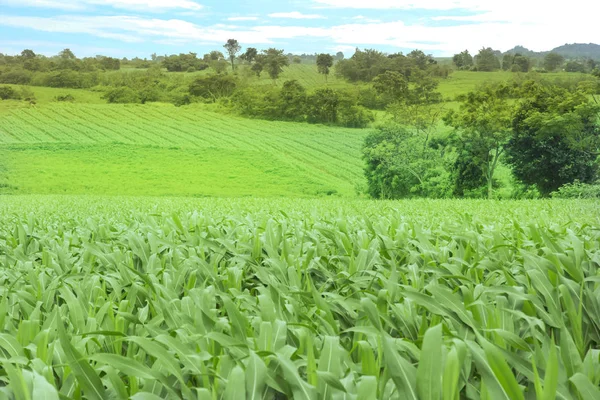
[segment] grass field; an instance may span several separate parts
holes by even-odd
[[[597,203],[578,201],[434,201],[382,202],[334,200],[192,199],[50,196],[4,196],[0,202],[0,324],[0,396],[5,398],[170,399],[434,399],[572,399],[595,400],[600,398],[600,282],[600,209]]]
[[[180,196],[315,196],[331,194],[354,197],[356,185],[364,183],[360,150],[366,131],[300,124],[251,120],[210,112],[199,106],[179,108],[169,105],[106,105],[51,104],[9,111],[0,118],[0,193],[165,195]]]

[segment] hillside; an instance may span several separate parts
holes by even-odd
[[[541,51],[537,52],[526,48],[522,46],[516,46],[503,54],[514,54],[518,53],[530,57],[542,57],[551,52],[559,54],[568,59],[589,59],[600,60],[600,45],[592,43],[585,44],[581,43],[575,43],[571,44],[567,44],[560,46],[548,51]]]
[[[356,185],[362,185],[363,180],[360,150],[366,131],[326,127],[315,125],[249,120],[207,111],[201,107],[178,108],[168,105],[132,105],[60,104],[54,103],[31,108],[24,108],[6,111],[0,119],[0,193],[25,194],[98,194],[200,196],[315,196],[331,194],[354,197]]]

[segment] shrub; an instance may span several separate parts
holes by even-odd
[[[55,97],[55,100],[59,102],[74,102],[75,100],[74,96],[71,95],[71,94],[68,94],[64,95],[59,95]]]
[[[29,71],[24,70],[20,69],[13,69],[4,72],[0,74],[0,83],[10,84],[25,85],[30,84],[33,74]]]
[[[20,94],[13,88],[9,86],[0,86],[0,99],[3,100],[7,100],[11,99],[15,100],[19,100],[22,98]]]
[[[600,199],[600,181],[593,184],[587,184],[576,181],[575,182],[561,186],[559,189],[550,195],[554,198],[573,198],[596,199]]]
[[[125,104],[126,103],[140,103],[140,98],[137,92],[130,88],[126,87],[119,87],[107,91],[103,97],[109,103]]]

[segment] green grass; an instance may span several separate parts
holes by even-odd
[[[599,325],[600,209],[595,201],[426,201],[388,202],[281,199],[192,199],[49,196],[0,196],[0,393],[4,398],[173,399],[342,399],[539,399],[594,400],[600,398]]]
[[[35,86],[26,86],[26,89],[34,94],[37,105],[42,105],[52,103],[58,103],[55,97],[69,95],[74,96],[74,102],[78,103],[93,104],[102,104],[106,103],[106,100],[102,99],[103,93],[89,90],[81,89],[55,88]],[[1,112],[16,108],[29,108],[30,106],[28,102],[20,101],[0,101],[0,114]],[[0,85],[3,86],[11,86],[18,91],[24,86],[18,85]]]
[[[302,124],[250,120],[206,111],[203,107],[176,107],[169,105],[104,105],[52,104],[35,108],[13,110],[0,119],[0,186],[0,192],[18,194],[101,194],[199,196],[309,196],[333,194],[341,196],[355,196],[355,187],[364,181],[360,149],[367,131]]]

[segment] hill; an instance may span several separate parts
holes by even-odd
[[[533,51],[522,46],[516,46],[502,54],[514,54],[518,53],[530,57],[542,57],[551,52],[559,54],[568,59],[589,59],[600,60],[600,45],[592,43],[585,44],[579,43],[574,43],[572,44],[566,44],[555,48],[549,51],[541,51],[539,52]]]
[[[356,185],[362,185],[363,176],[360,150],[366,131],[302,124],[249,120],[207,111],[200,106],[181,108],[162,104],[138,105],[68,104],[54,103],[32,108],[22,108],[5,112],[0,119],[0,193],[27,194],[104,194],[196,196],[309,196],[333,194],[354,197]]]
[[[573,44],[566,44],[562,46],[556,48],[551,51],[561,55],[566,58],[588,58],[598,60],[600,60],[600,45],[591,43],[585,44],[580,44],[577,43]]]

